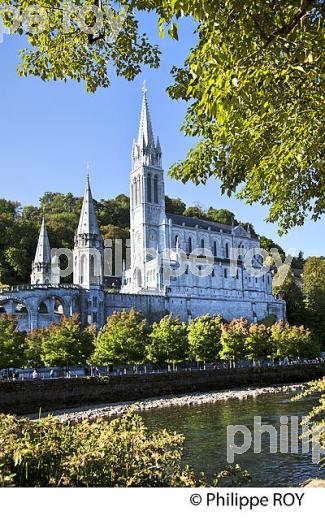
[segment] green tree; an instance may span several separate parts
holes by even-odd
[[[230,225],[233,223],[236,225],[238,222],[236,221],[234,213],[226,209],[216,209],[212,207],[211,206],[208,210],[207,215],[208,220],[223,224]]]
[[[291,326],[287,323],[279,322],[271,327],[271,339],[276,357],[283,358],[288,357],[289,359],[306,358],[314,358],[318,356],[320,352],[320,346],[313,336],[310,330],[306,329],[303,325],[299,327],[295,326]]]
[[[273,357],[272,341],[271,343],[270,339],[271,334],[269,328],[263,324],[251,324],[249,327],[248,334],[245,338],[245,345],[246,355],[248,359],[257,360]]]
[[[244,359],[247,354],[246,339],[248,335],[249,331],[249,323],[243,318],[233,320],[229,323],[222,325],[222,332],[220,341],[221,345],[220,358],[224,360],[231,361],[236,367],[236,361],[240,359]]]
[[[219,316],[213,316],[208,315],[204,316],[201,316],[194,319],[188,324],[188,342],[189,346],[188,351],[189,360],[201,362],[210,362],[217,359],[221,348],[220,342],[221,334],[222,318]]]
[[[187,207],[184,213],[185,216],[197,218],[202,219],[207,219],[207,215],[203,208],[199,205],[195,205],[197,206],[191,206]]]
[[[307,316],[306,307],[302,290],[296,283],[292,269],[289,270],[281,286],[275,283],[273,286],[273,294],[285,300],[286,302],[287,319],[290,325],[302,325],[306,323]],[[281,268],[274,278],[274,283],[281,275]]]
[[[188,345],[187,334],[187,326],[177,318],[168,315],[161,319],[159,323],[153,323],[152,330],[149,336],[149,341],[147,349],[147,358],[154,363],[166,363],[174,365],[185,360],[187,356]]]
[[[138,12],[145,11],[157,14],[161,37],[167,31],[173,39],[178,40],[178,19],[189,17],[196,29],[197,43],[188,56],[183,67],[173,67],[174,84],[168,90],[171,97],[189,102],[183,129],[186,135],[196,137],[197,143],[189,152],[186,159],[172,167],[172,176],[185,182],[205,183],[211,175],[221,180],[221,190],[229,195],[234,193],[251,204],[257,202],[270,206],[268,221],[278,222],[281,231],[303,223],[308,213],[316,220],[324,211],[324,189],[322,169],[322,158],[324,154],[324,100],[322,84],[323,71],[322,52],[324,47],[323,0],[240,0],[173,0],[122,0],[122,5],[130,7],[120,31],[110,40],[112,25],[104,10],[108,6],[116,12],[115,1],[80,0],[78,6],[91,6],[100,10],[104,18],[102,27],[95,35],[87,33],[78,26],[78,14],[72,10],[72,25],[67,33],[64,15],[68,0],[52,0],[43,6],[48,16],[44,29],[37,34],[19,24],[14,27],[9,9],[16,8],[20,15],[23,9],[33,4],[33,0],[4,0],[4,22],[15,33],[27,33],[30,47],[21,53],[20,76],[35,75],[45,80],[84,80],[89,92],[109,85],[108,65],[116,70],[117,74],[131,80],[140,72],[143,64],[156,68],[159,64],[159,48],[148,41],[147,35],[139,35]],[[84,22],[86,30],[94,25],[94,16],[89,13]]]
[[[41,358],[45,366],[61,366],[82,365],[86,364],[87,360],[92,354],[94,346],[94,329],[90,328],[84,329],[80,323],[78,315],[75,315],[70,318],[62,317],[59,324],[52,324],[48,327],[47,332],[42,337],[41,350]]]
[[[94,352],[90,359],[90,363],[101,365],[142,363],[145,358],[145,351],[147,339],[146,320],[144,320],[142,315],[134,309],[130,311],[114,312],[113,315],[108,317],[106,324],[101,330],[96,340]]]
[[[173,68],[174,84],[169,90],[170,97],[190,102],[183,129],[186,134],[200,140],[189,152],[186,159],[172,167],[172,176],[185,182],[204,183],[213,175],[220,180],[222,191],[230,195],[235,193],[250,204],[257,202],[270,206],[268,221],[279,223],[280,231],[302,224],[309,213],[316,220],[324,211],[324,184],[322,170],[322,158],[324,154],[324,134],[322,130],[324,122],[324,98],[321,78],[323,73],[322,53],[323,45],[323,0],[236,1],[178,0],[171,2],[164,0],[163,4],[167,11],[162,17],[166,23],[175,23],[179,17],[190,15],[198,22],[198,44],[191,51],[183,68]]]
[[[115,2],[107,0],[82,0],[73,4],[65,0],[54,0],[44,3],[39,7],[32,9],[33,3],[28,0],[4,0],[3,5],[3,14],[4,22],[12,32],[22,34],[24,31],[21,23],[15,24],[15,19],[22,17],[27,7],[31,7],[29,14],[35,13],[42,16],[45,22],[40,31],[32,31],[30,26],[25,29],[30,47],[21,52],[21,63],[18,68],[19,76],[35,75],[40,77],[43,81],[71,79],[77,81],[85,80],[87,92],[94,92],[99,86],[108,87],[110,83],[108,75],[108,65],[114,67],[118,76],[123,76],[129,80],[133,80],[141,71],[143,64],[154,68],[158,66],[160,53],[158,47],[150,43],[146,34],[139,34],[139,24],[132,9],[138,2],[129,2],[123,1],[124,6],[121,12],[117,7]],[[102,15],[102,27],[92,32],[96,34],[89,34],[97,21],[95,15]],[[89,8],[82,17],[78,12],[80,7]],[[70,23],[67,22],[67,13],[70,13],[69,19]],[[104,9],[110,9],[109,13]]]
[[[179,198],[171,198],[167,196],[165,198],[166,209],[166,213],[179,215],[183,215],[186,209],[186,204]]]
[[[49,338],[50,333],[48,329],[35,329],[26,334],[25,343],[25,366],[28,368],[38,368],[44,366],[43,347],[43,341]]]
[[[5,315],[0,317],[0,368],[19,368],[23,367],[25,362],[24,339],[25,335],[17,329],[17,322],[15,317]]]
[[[324,318],[325,314],[325,257],[309,257],[305,263],[303,275],[304,285],[304,291],[306,296],[307,318],[306,322],[308,326],[313,332],[324,348],[325,344],[325,322]]]

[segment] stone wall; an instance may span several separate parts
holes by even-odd
[[[304,382],[321,377],[325,375],[325,364],[300,365],[283,366],[249,369],[242,369],[156,374],[145,375],[115,376],[108,380],[91,378],[65,379],[9,382],[0,382],[0,412],[21,414],[28,413],[38,413],[40,409],[47,411],[90,404],[108,403],[139,400],[146,398],[202,391],[210,391],[251,386],[267,386],[273,384],[280,384]]]

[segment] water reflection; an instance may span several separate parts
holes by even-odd
[[[292,394],[284,393],[277,393],[258,396],[245,400],[231,400],[191,407],[174,407],[147,411],[143,413],[146,424],[152,429],[166,428],[184,434],[186,438],[184,454],[184,463],[191,465],[198,473],[202,471],[210,478],[226,465],[227,447],[226,433],[228,424],[241,424],[249,427],[253,432],[254,416],[262,416],[262,423],[272,425],[279,431],[281,416],[288,415],[290,427],[290,416],[297,416],[301,417],[307,413],[316,402],[314,398],[307,398],[302,401],[292,402],[291,398]],[[254,453],[252,448],[247,453],[236,456],[235,461],[250,472],[253,479],[251,485],[256,487],[271,486],[283,486],[298,485],[311,477],[325,478],[325,472],[312,462],[311,453],[302,453],[300,440],[298,454],[286,453],[269,454],[269,438],[268,434],[262,434],[261,454]]]

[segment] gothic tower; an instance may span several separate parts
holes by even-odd
[[[87,289],[103,285],[103,240],[98,225],[88,175],[87,179],[86,188],[80,218],[79,225],[75,237],[75,245],[73,253],[74,271],[73,279],[75,284]]]
[[[153,132],[148,103],[146,83],[144,83],[141,115],[138,139],[133,143],[132,156],[131,189],[130,188],[131,208],[131,268],[136,284],[139,288],[144,287],[146,276],[146,262],[150,261],[155,255],[156,251],[160,252],[166,247],[165,240],[165,228],[166,224],[164,178],[161,160],[162,156],[159,138],[155,140]]]
[[[51,254],[51,249],[44,216],[43,218],[39,235],[38,243],[34,261],[32,264],[31,285],[45,285],[49,284],[56,285],[60,283],[60,277],[58,267],[55,261],[52,261]]]

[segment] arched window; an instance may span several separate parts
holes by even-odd
[[[230,243],[226,242],[225,249],[226,258],[229,258],[229,244]]]
[[[228,276],[228,272],[226,268],[224,270],[224,278],[227,278]]]
[[[41,314],[46,314],[48,313],[48,309],[45,303],[43,301],[39,306],[38,308],[38,312]]]
[[[134,191],[134,196],[135,208],[138,204],[138,196],[137,181],[135,181],[133,185]]]
[[[188,239],[188,252],[189,254],[192,253],[193,248],[192,245],[192,239],[190,236]]]
[[[138,177],[138,204],[142,203],[141,202],[141,179],[142,178]]]
[[[203,237],[201,240],[201,249],[204,249],[205,247],[205,241]]]
[[[64,310],[62,301],[58,298],[55,299],[54,309],[54,313],[57,314],[63,315],[64,314]]]
[[[158,176],[155,176],[154,179],[154,203],[158,204],[159,200],[158,191]]]
[[[147,178],[147,199],[150,204],[152,201],[152,181],[150,173]]]
[[[90,277],[94,277],[95,275],[95,259],[94,255],[91,255],[90,260]]]
[[[81,258],[80,265],[80,284],[83,284],[85,280],[86,269],[87,261],[86,257],[84,254]]]
[[[213,268],[211,275],[213,277],[215,277],[215,271]]]
[[[176,249],[179,245],[179,238],[177,234],[175,237],[175,247]]]
[[[213,254],[216,258],[217,254],[217,243],[215,240],[213,243]]]

